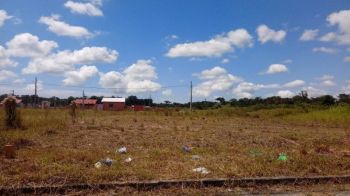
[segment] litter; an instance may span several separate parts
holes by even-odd
[[[129,163],[133,160],[131,159],[133,158],[129,157],[128,158],[124,160],[124,162]]]
[[[287,161],[288,159],[287,155],[283,153],[280,153],[278,159],[280,161]]]
[[[101,162],[97,162],[94,164],[95,168],[100,169],[102,167],[102,163]]]
[[[101,160],[100,162],[108,166],[111,166],[113,162],[113,160],[109,158],[104,159],[106,160]]]
[[[119,153],[123,154],[127,153],[127,148],[124,146],[120,148],[116,151]]]
[[[203,174],[207,174],[210,172],[204,167],[199,167],[197,168],[196,168],[191,171],[196,172]]]
[[[200,156],[198,155],[192,155],[192,160],[199,160],[200,158]]]
[[[185,152],[191,152],[192,150],[192,148],[186,145],[184,145],[183,147],[182,145],[182,150]]]

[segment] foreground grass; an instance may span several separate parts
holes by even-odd
[[[8,160],[0,156],[0,185],[27,184],[60,184],[72,182],[98,182],[132,180],[216,177],[290,176],[327,175],[341,175],[350,174],[350,166],[349,157],[342,156],[341,152],[350,149],[349,107],[336,107],[336,108],[308,111],[298,108],[253,109],[249,108],[224,108],[220,110],[196,111],[191,114],[187,111],[135,112],[108,112],[89,110],[79,112],[76,124],[72,124],[67,111],[62,109],[40,110],[22,109],[21,113],[26,130],[0,130],[0,144],[1,148],[5,143],[13,143],[18,147],[16,160]],[[94,163],[108,157],[115,160],[111,167],[94,168]],[[201,166],[205,167],[211,172],[206,175],[194,173],[192,169]],[[128,154],[119,154],[115,152],[117,148],[125,145],[128,149]],[[180,148],[184,145],[193,146],[193,151],[185,154]],[[289,157],[285,162],[277,160],[279,153],[284,153]],[[200,155],[200,160],[192,160],[191,155]],[[134,160],[130,163],[123,162],[128,157]]]

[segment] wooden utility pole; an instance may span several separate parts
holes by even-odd
[[[34,103],[35,108],[37,105],[37,77],[35,77],[35,96],[34,100],[35,98]]]

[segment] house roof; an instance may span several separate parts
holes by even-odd
[[[74,103],[79,104],[94,105],[96,104],[97,100],[95,99],[78,99],[74,100]]]
[[[120,102],[124,103],[125,102],[125,98],[103,98],[101,102],[103,103],[104,102]]]

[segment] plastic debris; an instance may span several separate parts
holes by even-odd
[[[192,160],[199,160],[200,158],[200,156],[198,155],[192,155]]]
[[[133,158],[129,157],[128,158],[124,160],[124,162],[129,163],[133,160],[131,159]]]
[[[186,145],[184,145],[183,147],[182,145],[182,150],[185,152],[191,152],[192,150],[192,148]]]
[[[111,166],[113,162],[113,160],[109,158],[104,159],[106,160],[101,160],[100,162],[108,166]]]
[[[278,157],[278,160],[281,161],[287,161],[288,159],[287,155],[283,153],[280,153]]]
[[[197,168],[196,168],[191,171],[196,172],[203,174],[207,174],[210,172],[204,167],[199,167]]]
[[[101,162],[97,162],[93,165],[96,166],[94,167],[98,169],[102,167],[102,163]]]
[[[123,154],[127,153],[127,148],[124,146],[120,148],[116,151],[119,153]]]

